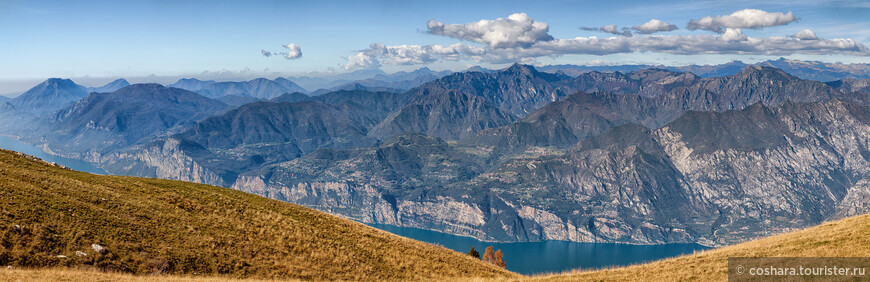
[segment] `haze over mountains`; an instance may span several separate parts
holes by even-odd
[[[15,126],[2,131],[57,154],[95,162],[111,173],[185,180],[233,188],[315,208],[366,222],[425,228],[497,241],[559,240],[648,244],[687,242],[722,245],[870,211],[864,200],[870,195],[866,179],[870,174],[870,99],[870,84],[862,68],[820,63],[779,60],[741,67],[736,63],[717,66],[690,66],[703,74],[660,68],[602,72],[590,67],[566,66],[534,67],[518,64],[495,71],[477,69],[454,73],[426,70],[388,75],[374,73],[335,83],[332,89],[309,92],[291,79],[257,79],[239,82],[221,82],[184,79],[167,86],[115,81],[93,92],[68,80],[52,79],[5,103],[0,118],[15,122]],[[800,77],[839,78],[819,81]]]
[[[101,93],[112,92],[130,85],[130,84],[126,79],[120,78],[108,83],[103,86],[99,87],[91,87],[87,88],[88,92],[96,92]]]
[[[16,111],[41,114],[53,112],[85,97],[88,93],[86,88],[76,84],[69,79],[51,78],[12,99],[9,103]]]
[[[811,61],[792,60],[782,58],[775,60],[763,61],[752,65],[764,66],[777,68],[799,78],[820,81],[833,81],[848,78],[865,79],[870,78],[870,66],[862,64],[827,63]],[[712,77],[732,75],[751,65],[740,61],[731,62],[717,65],[698,65],[676,66],[652,65],[627,65],[605,66],[585,66],[563,65],[545,66],[540,68],[541,71],[555,73],[560,71],[568,75],[575,76],[582,73],[594,71],[607,72],[629,72],[652,68],[658,68],[684,72],[689,72],[702,77]]]
[[[143,138],[159,135],[216,113],[228,106],[225,104],[182,89],[167,87],[157,84],[134,84],[109,93],[92,93],[77,103],[58,112],[51,118],[49,130],[43,133],[42,138],[50,139],[49,143],[55,144],[64,151],[79,152],[86,152],[94,150],[98,152],[125,147],[135,143]]]

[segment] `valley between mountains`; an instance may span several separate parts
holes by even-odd
[[[449,74],[424,71],[389,80],[367,80],[313,93],[286,79],[225,82],[183,80],[173,85],[113,83],[93,93],[69,80],[52,79],[3,104],[1,131],[55,154],[93,162],[112,174],[174,179],[223,186],[321,210],[362,222],[414,227],[502,242],[555,240],[641,244],[696,243],[711,246],[727,245],[870,212],[870,88],[866,79],[843,79],[823,83],[803,75],[800,62],[783,69],[760,65],[744,66],[732,73],[701,76],[673,69],[643,69],[624,72],[580,72],[571,68],[540,70],[520,63],[501,70],[468,71]]]

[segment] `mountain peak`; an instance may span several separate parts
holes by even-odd
[[[423,67],[410,72],[411,74],[420,75],[426,75],[434,73],[434,71],[433,71],[427,67]]]
[[[480,72],[487,73],[491,71],[480,66],[472,66],[465,70],[460,72]]]
[[[121,89],[159,89],[166,88],[166,87],[160,84],[156,83],[142,83],[138,84],[135,84],[129,85]]]
[[[769,76],[773,75],[780,76],[787,78],[792,78],[792,76],[786,73],[780,69],[773,67],[758,65],[751,65],[746,67],[734,76],[748,75],[759,74],[757,75]]]
[[[85,97],[88,93],[86,88],[73,82],[72,80],[59,78],[50,78],[30,89],[26,92],[12,100],[12,103],[15,108],[25,111],[36,113],[44,113],[54,111]]]
[[[49,78],[44,81],[44,82],[39,85],[42,85],[49,86],[68,87],[76,85],[73,81],[69,79],[59,78]]]
[[[529,65],[525,65],[518,63],[514,63],[513,65],[503,70],[503,72],[510,73],[515,73],[519,74],[520,73],[529,75],[537,73],[537,70],[533,67]]]
[[[122,88],[130,85],[130,83],[126,80],[122,78],[119,78],[100,87],[87,88],[89,92],[97,92],[101,93],[106,92],[112,92]]]
[[[125,84],[129,85],[129,83],[126,79],[122,78],[119,78],[107,84]]]

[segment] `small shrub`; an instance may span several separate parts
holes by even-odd
[[[468,253],[466,254],[474,258],[481,259],[480,254],[476,249],[472,246]]]
[[[493,247],[492,246],[488,246],[485,250],[482,260],[488,263],[498,266],[505,269],[506,265],[503,259],[503,254],[501,250],[493,251]]]

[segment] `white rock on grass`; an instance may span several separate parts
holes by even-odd
[[[99,253],[103,253],[105,250],[105,248],[100,245],[96,244],[92,244],[91,247],[95,252]]]
[[[83,252],[79,251],[77,251],[76,250],[75,255],[81,257],[87,256],[87,254]]]

